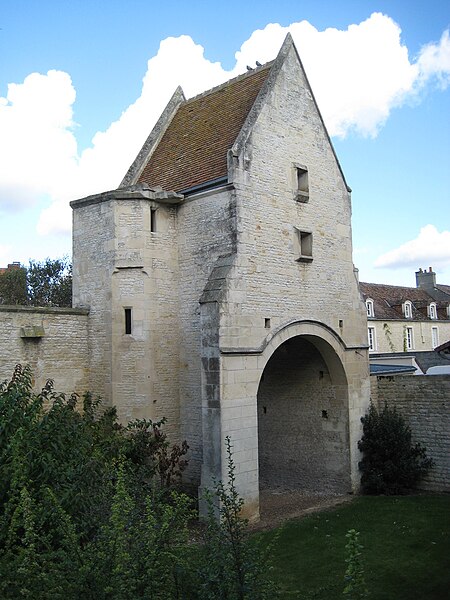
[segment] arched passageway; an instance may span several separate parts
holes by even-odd
[[[291,337],[276,349],[266,364],[259,385],[257,397],[258,423],[259,483],[260,490],[301,490],[307,493],[345,493],[351,490],[349,450],[348,395],[347,382],[341,361],[329,344],[322,339],[313,335]]]

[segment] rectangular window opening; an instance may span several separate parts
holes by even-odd
[[[376,349],[375,329],[374,327],[368,327],[368,338],[369,350],[371,351],[375,351]]]
[[[432,345],[433,349],[436,348],[439,344],[439,338],[438,331],[438,327],[432,327],[431,331],[432,337]]]
[[[131,334],[132,332],[132,309],[130,308],[126,308],[124,309],[125,313],[125,334]]]
[[[157,231],[156,215],[157,209],[150,208],[150,231],[153,233]]]
[[[413,328],[411,327],[407,327],[406,330],[406,346],[407,350],[413,350],[414,346],[413,333]]]
[[[265,318],[265,327],[266,329],[270,329],[271,325],[271,321],[270,318]]]
[[[308,171],[306,167],[297,166],[296,169],[297,185],[296,196],[296,200],[300,202],[308,202],[309,198],[309,180]]]
[[[299,255],[296,260],[299,262],[311,262],[313,259],[312,253],[312,249],[313,239],[312,232],[307,231],[303,231],[295,227],[296,241],[296,250]]]

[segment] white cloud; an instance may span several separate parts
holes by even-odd
[[[7,98],[0,98],[0,164],[2,165],[0,177],[0,205],[3,209],[16,210],[34,202],[37,196],[47,194],[59,198],[62,181],[73,178],[77,165],[77,145],[72,130],[72,106],[75,100],[75,92],[68,74],[53,70],[44,75],[34,73],[26,77],[22,84],[9,84]]]
[[[449,83],[449,32],[444,33],[439,43],[426,45],[415,62],[410,61],[407,48],[401,43],[401,29],[392,19],[377,12],[361,23],[350,25],[345,31],[330,29],[319,31],[305,20],[286,27],[273,23],[254,32],[235,55],[236,65],[230,72],[205,58],[204,49],[188,36],[170,37],[162,41],[157,55],[149,59],[140,97],[106,130],[95,135],[91,147],[79,154],[72,119],[72,107],[75,101],[75,92],[69,74],[51,70],[45,75],[34,73],[28,76],[22,84],[9,84],[7,98],[0,98],[0,210],[19,210],[31,205],[44,197],[51,199],[51,204],[41,215],[38,227],[40,233],[70,230],[69,200],[116,187],[128,168],[177,85],[181,85],[188,97],[214,86],[246,70],[246,64],[254,65],[256,61],[265,62],[275,57],[286,34],[290,31],[298,48],[324,119],[331,135],[342,136],[353,130],[362,135],[374,136],[387,119],[391,110],[420,89],[432,78],[437,77],[443,87]]]
[[[423,84],[433,77],[437,78],[442,88],[445,89],[450,83],[450,39],[449,30],[444,31],[438,44],[432,43],[425,45],[421,51],[417,63],[419,70],[419,82]]]
[[[450,267],[450,231],[445,231],[439,232],[434,225],[429,224],[421,229],[417,238],[407,242],[399,247],[384,254],[375,261],[374,266],[378,268],[389,268],[394,269],[406,267],[414,267],[414,268],[430,266],[443,268]]]

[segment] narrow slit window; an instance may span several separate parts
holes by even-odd
[[[431,331],[432,337],[432,345],[433,349],[436,348],[439,344],[439,338],[438,331],[438,327],[432,327]]]
[[[413,328],[411,327],[407,327],[406,330],[405,334],[406,350],[413,350],[414,348]]]
[[[150,208],[150,231],[153,233],[157,231],[156,214],[157,210],[152,208],[151,210]]]
[[[132,332],[132,309],[130,308],[126,308],[124,309],[125,317],[125,334],[131,334]]]
[[[368,327],[368,337],[369,351],[375,351],[376,349],[375,327]]]

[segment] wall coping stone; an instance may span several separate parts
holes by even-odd
[[[89,309],[85,308],[57,307],[40,307],[17,305],[0,305],[0,312],[32,313],[41,314],[51,314],[82,315],[87,316],[89,313]]]

